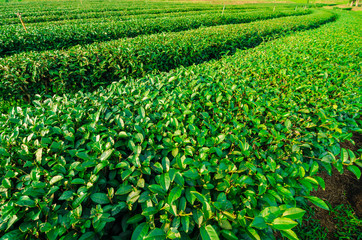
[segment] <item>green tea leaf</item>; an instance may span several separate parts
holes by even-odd
[[[123,195],[128,193],[132,191],[133,187],[130,185],[122,185],[116,192],[115,194],[118,195]]]
[[[210,225],[205,225],[207,226],[203,226],[200,228],[200,232],[202,240],[218,240],[219,238],[219,237],[216,232],[214,228]]]
[[[26,234],[27,233],[23,233],[19,230],[14,230],[12,231],[11,231],[3,235],[0,239],[3,240],[9,240],[20,239],[24,239],[24,237]]]
[[[283,217],[286,217],[292,219],[299,219],[303,217],[306,211],[302,209],[298,208],[290,208],[288,209],[283,213]]]
[[[64,177],[60,175],[56,175],[58,176],[54,176],[50,181],[49,184],[52,185],[59,181],[63,179]]]
[[[102,154],[99,158],[100,161],[102,161],[106,160],[110,157],[113,152],[113,149],[110,149],[106,151],[102,153]]]
[[[265,222],[264,218],[262,217],[257,216],[257,218],[256,216],[250,225],[250,227],[261,229],[267,228],[268,227]]]
[[[160,229],[156,228],[157,229],[153,229],[145,238],[144,236],[144,240],[153,240],[166,239],[166,235],[164,231]]]
[[[148,233],[149,228],[149,224],[145,223],[141,223],[141,224],[137,226],[132,235],[131,240],[137,240],[144,239],[144,238]]]
[[[313,196],[305,196],[305,198],[306,198],[312,202],[314,204],[319,207],[328,211],[329,211],[329,207],[328,206],[324,201],[317,197]]]
[[[160,183],[164,190],[167,191],[168,191],[168,190],[170,186],[171,181],[169,175],[169,173],[165,173],[161,175],[160,179]]]
[[[341,159],[343,163],[344,163],[348,162],[349,154],[348,156],[348,151],[346,149],[342,148],[341,151]]]
[[[181,219],[182,226],[184,231],[187,233],[188,233],[190,225],[190,217],[188,216],[182,216]]]
[[[159,194],[163,196],[164,195],[166,195],[166,191],[161,186],[154,184],[153,185],[149,185],[149,187],[148,187],[151,192]]]
[[[78,240],[84,240],[93,239],[95,237],[95,233],[93,232],[87,232],[83,234],[82,235]]]
[[[287,230],[292,228],[299,224],[298,223],[294,221],[289,218],[283,217],[278,217],[280,218],[276,218],[272,223],[273,228],[280,230]]]
[[[59,200],[67,200],[71,198],[73,196],[74,192],[72,191],[67,191],[63,192],[63,193],[59,198]]]
[[[283,236],[284,236],[291,240],[299,240],[299,239],[296,234],[295,232],[290,229],[286,230],[280,230]]]
[[[145,218],[144,216],[140,214],[137,214],[127,220],[128,225],[129,224],[133,224],[137,223],[141,221]]]
[[[248,235],[253,239],[257,240],[261,240],[260,236],[259,235],[256,230],[250,227],[248,227],[247,230]]]
[[[353,173],[354,173],[358,180],[359,178],[360,180],[361,175],[361,171],[357,166],[351,165],[346,168]]]
[[[231,231],[227,230],[223,230],[222,229],[221,234],[225,239],[230,240],[239,240],[237,236]]]
[[[182,192],[182,188],[179,186],[177,186],[173,188],[170,192],[168,199],[168,203],[171,204],[175,201],[180,198]]]
[[[107,195],[108,194],[102,193],[95,193],[90,196],[90,198],[91,198],[93,202],[100,204],[106,204],[110,203],[110,201]]]
[[[36,206],[35,201],[31,199],[27,196],[21,196],[16,203],[17,205],[22,206],[30,207],[34,207]]]

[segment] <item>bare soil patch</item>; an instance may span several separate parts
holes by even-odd
[[[327,172],[323,172],[318,175],[325,180],[326,186],[325,191],[320,188],[312,193],[312,195],[316,196],[330,203],[333,208],[337,206],[342,204],[346,205],[350,205],[353,209],[355,213],[358,218],[362,218],[362,177],[358,181],[354,174],[349,171],[345,169],[344,173],[342,175],[333,167],[332,176],[329,176]],[[314,218],[320,221],[320,224],[324,227],[328,229],[328,239],[334,240],[335,238],[333,233],[338,230],[336,225],[337,223],[333,216],[330,212],[317,207],[312,206],[315,210],[315,214]],[[341,143],[341,147],[357,152],[358,149],[362,149],[362,134],[355,133],[352,139],[356,144],[354,145],[348,141]]]
[[[348,4],[339,4],[341,5],[330,6],[326,6],[323,8],[329,9],[333,9],[337,7],[341,9],[350,8],[352,7]],[[351,11],[362,11],[362,7],[360,5],[357,7],[354,5],[353,4]]]

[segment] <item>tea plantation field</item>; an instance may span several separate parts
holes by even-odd
[[[322,4],[310,5],[291,3],[235,4],[226,6],[204,2],[116,0],[48,1],[8,1],[0,4],[0,240],[15,239],[115,239],[179,239],[226,240],[318,239],[315,233],[307,237],[307,230],[301,230],[309,208],[332,210],[328,200],[314,194],[315,190],[328,188],[322,173],[334,174],[351,173],[356,180],[361,178],[362,160],[362,115],[362,13],[325,9]],[[351,203],[349,213],[355,216],[356,227],[330,235],[325,239],[358,239],[361,230],[358,209]]]

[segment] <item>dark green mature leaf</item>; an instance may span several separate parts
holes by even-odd
[[[182,192],[182,188],[179,186],[177,186],[173,188],[170,192],[168,199],[168,203],[170,203],[170,204],[174,202],[175,201],[180,198]]]
[[[34,200],[31,199],[27,196],[22,196],[17,200],[16,204],[20,206],[32,207],[36,207],[34,206],[36,205]]]
[[[256,216],[250,225],[250,227],[261,229],[267,228],[269,226],[267,226],[263,217],[259,217],[259,215],[257,218]]]
[[[59,200],[67,200],[71,198],[74,194],[74,192],[72,191],[67,191],[63,192],[63,193],[59,198]]]
[[[193,210],[192,215],[193,219],[198,226],[200,229],[201,227],[202,222],[203,224],[203,213],[199,210]]]
[[[91,159],[89,155],[85,152],[80,152],[76,153],[76,156],[86,161],[90,160]]]
[[[8,179],[6,178],[2,180],[2,186],[5,188],[11,188],[11,181]]]
[[[71,182],[71,184],[85,184],[85,180],[84,179],[76,178],[77,179],[73,179]]]
[[[144,216],[140,214],[137,214],[127,220],[128,225],[129,224],[132,224],[137,223],[144,219]]]
[[[225,239],[230,240],[238,240],[238,237],[231,231],[227,230],[223,230],[222,229],[221,234]]]
[[[147,216],[153,215],[157,213],[158,211],[159,210],[155,207],[148,207],[144,209],[142,213],[142,215]]]
[[[153,229],[145,238],[144,236],[144,240],[152,240],[165,239],[166,235],[164,231],[161,229],[155,228],[157,229]]]
[[[82,194],[84,193],[80,194],[80,196],[79,196],[72,202],[72,206],[73,208],[77,208],[81,203],[82,205],[82,202],[86,199],[87,195],[88,194]]]
[[[132,191],[133,187],[130,185],[122,185],[116,192],[115,194],[118,195],[123,195],[128,193]]]
[[[83,234],[82,235],[79,239],[80,240],[85,240],[94,238],[95,234],[94,232],[87,232]]]
[[[3,235],[0,239],[1,240],[10,240],[19,239],[23,239],[23,238],[25,235],[25,233],[24,233],[19,230],[14,230],[12,231],[11,231]]]
[[[356,166],[351,165],[347,167],[348,170],[355,174],[356,178],[359,179],[360,179],[361,175],[361,170]]]
[[[91,198],[93,202],[100,204],[106,204],[110,203],[110,201],[107,195],[108,194],[102,193],[95,193],[90,196],[90,198]]]
[[[149,186],[149,190],[154,193],[156,193],[161,195],[165,195],[166,193],[166,192],[161,186],[154,184]]]
[[[188,216],[182,216],[181,219],[182,226],[184,231],[187,233],[188,233],[190,225],[190,217]]]
[[[132,235],[132,236],[131,240],[135,240],[144,239],[144,237],[148,234],[149,226],[147,223],[143,223],[139,225],[138,225],[134,231]]]

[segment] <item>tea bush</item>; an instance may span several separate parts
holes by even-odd
[[[15,107],[0,117],[0,232],[4,239],[38,238],[57,239],[188,239],[273,239],[273,232],[278,231],[288,239],[299,239],[292,229],[306,212],[299,207],[308,200],[327,210],[327,204],[316,197],[310,196],[310,192],[318,187],[324,188],[324,180],[316,175],[322,168],[330,171],[332,165],[343,172],[343,166],[360,177],[361,156],[340,147],[339,142],[350,139],[353,131],[361,132],[361,83],[360,79],[361,41],[360,17],[342,12],[338,20],[316,29],[265,43],[255,48],[212,62],[137,79],[127,78],[92,93],[82,92],[49,98],[39,95],[30,107]],[[283,26],[294,26],[286,22]]]

